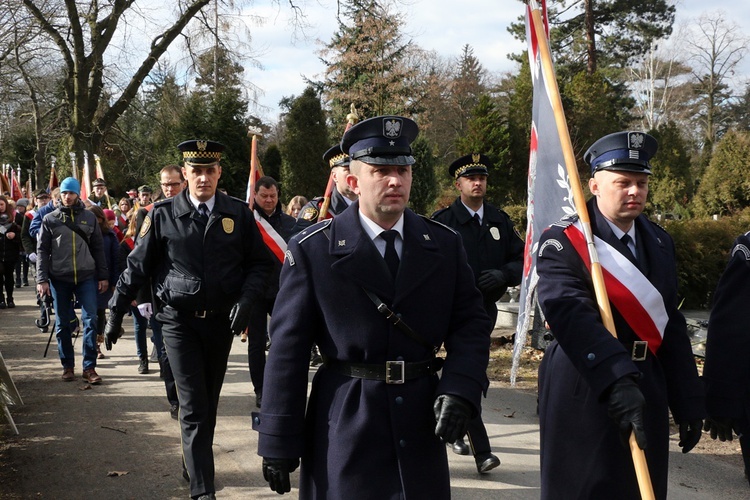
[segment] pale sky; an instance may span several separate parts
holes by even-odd
[[[478,60],[489,71],[497,74],[515,70],[515,64],[507,58],[507,54],[525,50],[525,46],[513,38],[507,31],[508,25],[524,13],[524,5],[516,0],[464,0],[460,2],[444,0],[408,0],[408,4],[399,9],[406,13],[405,37],[413,39],[422,49],[435,51],[443,57],[454,58],[459,56],[464,45],[471,45]],[[312,29],[307,30],[307,39],[293,40],[293,30],[289,23],[290,13],[286,1],[280,1],[280,7],[269,6],[270,2],[257,1],[251,12],[267,20],[263,26],[250,26],[254,50],[258,51],[258,59],[264,70],[246,67],[246,78],[265,92],[258,100],[266,108],[253,111],[267,122],[278,121],[278,102],[282,97],[302,94],[305,87],[303,75],[314,80],[321,77],[324,67],[316,55],[321,46],[314,41],[318,39],[329,42],[336,28],[336,0],[300,0]],[[677,19],[675,25],[683,24],[703,13],[717,12],[716,6],[706,7],[702,0],[677,0]],[[725,16],[738,25],[746,36],[750,34],[750,2],[731,3],[731,16]],[[750,78],[750,52],[740,67],[738,78],[746,79]]]

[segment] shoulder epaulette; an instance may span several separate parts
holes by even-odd
[[[165,198],[167,199],[160,200],[155,202],[150,205],[151,209],[149,210],[148,206],[146,207],[142,207],[140,208],[144,208],[148,211],[152,210],[159,207],[169,204],[171,204],[173,200],[173,198]]]
[[[314,235],[319,233],[328,227],[334,219],[326,219],[311,226],[299,233],[299,237],[298,241],[300,244]]]
[[[661,225],[657,222],[647,218],[647,219],[651,224],[655,226],[663,232],[667,234],[668,235],[669,234],[667,230]]]
[[[453,233],[454,234],[458,234],[454,229],[440,222],[430,218],[423,215],[418,215],[421,217],[426,221],[430,223],[434,224],[447,230]]]
[[[579,218],[577,214],[573,214],[564,217],[558,221],[550,225],[557,227],[565,228],[577,222]]]

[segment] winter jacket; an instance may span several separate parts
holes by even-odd
[[[44,216],[37,246],[37,283],[49,282],[50,278],[66,282],[79,283],[89,279],[104,281],[109,279],[109,273],[104,252],[102,235],[95,215],[86,209],[80,199],[71,207],[59,205],[56,209]],[[65,221],[70,222],[78,230],[74,231]]]

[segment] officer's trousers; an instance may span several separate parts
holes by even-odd
[[[233,338],[228,315],[200,318],[166,307],[156,317],[161,322],[164,341],[177,388],[180,408],[179,415],[183,459],[190,478],[190,495],[195,497],[205,493],[215,492],[214,479],[214,463],[212,447],[219,398]]]

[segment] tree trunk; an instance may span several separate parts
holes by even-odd
[[[588,61],[587,62],[587,74],[592,75],[596,72],[597,66],[596,43],[595,36],[594,19],[593,6],[594,0],[584,0],[585,10],[585,19],[586,41]]]

